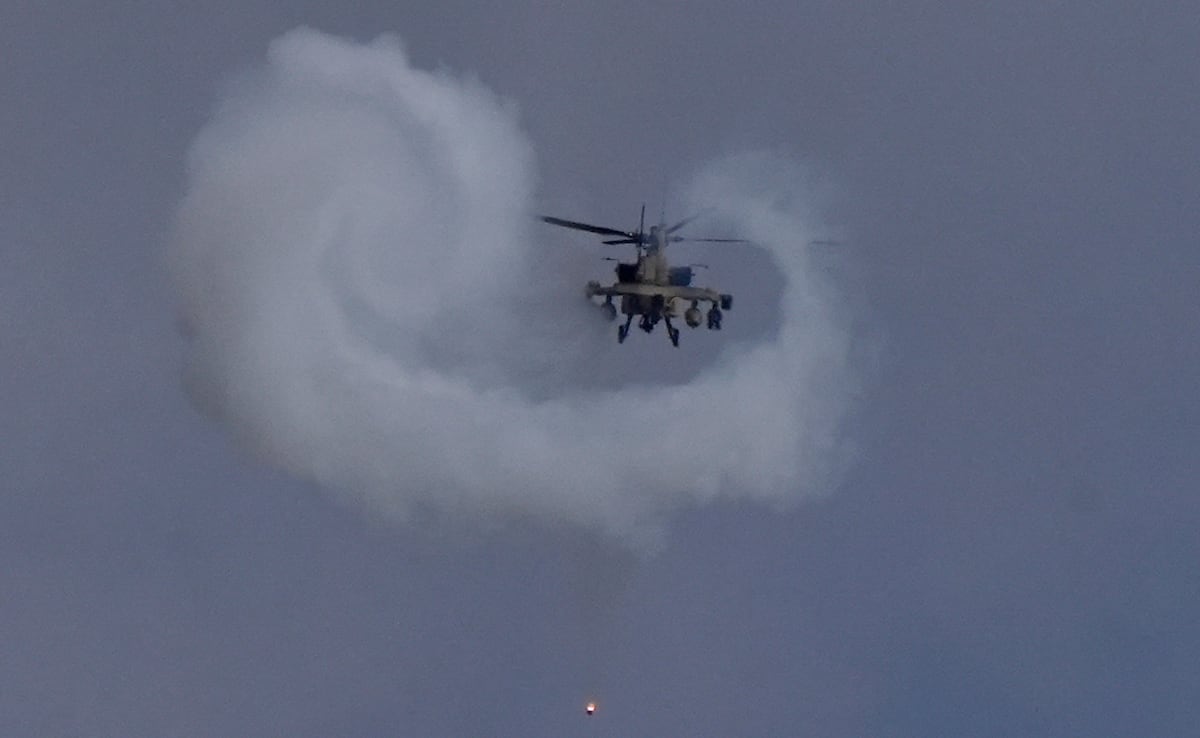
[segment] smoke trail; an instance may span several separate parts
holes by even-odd
[[[276,465],[358,499],[373,509],[399,518],[420,510],[480,519],[517,515],[582,525],[636,545],[652,544],[666,510],[726,496],[779,504],[825,489],[839,462],[837,427],[844,406],[848,335],[838,324],[833,297],[807,265],[804,244],[812,235],[796,211],[795,173],[763,157],[723,161],[700,176],[692,192],[697,201],[717,205],[721,221],[766,248],[757,259],[771,274],[750,274],[737,261],[713,277],[742,301],[767,303],[756,339],[737,342],[739,306],[730,311],[723,334],[685,331],[683,348],[670,349],[661,335],[616,347],[611,328],[581,297],[582,282],[596,277],[593,258],[561,232],[533,225],[534,162],[513,110],[475,81],[412,69],[395,37],[362,45],[299,29],[272,43],[266,65],[234,85],[190,151],[188,191],[180,207],[170,253],[188,345],[186,384],[198,405],[227,425],[240,441]]]

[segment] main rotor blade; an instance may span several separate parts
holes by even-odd
[[[638,239],[632,238],[623,238],[625,239],[611,240],[606,240],[602,242],[607,245],[630,244],[638,244],[643,241]]]
[[[575,229],[602,235],[617,236],[629,238],[633,238],[635,234],[620,230],[573,221],[558,218],[549,216],[540,216],[541,220],[547,223],[563,227]]]
[[[673,233],[689,223],[697,219],[711,210],[713,208],[706,208],[699,212],[688,217],[669,227],[666,231],[668,234]]]

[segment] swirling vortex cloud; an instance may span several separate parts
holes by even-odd
[[[670,510],[728,497],[781,506],[830,489],[847,457],[839,429],[852,391],[849,332],[834,290],[811,264],[800,177],[776,157],[749,155],[724,158],[700,170],[686,197],[712,208],[713,220],[754,242],[782,285],[771,330],[751,340],[736,340],[736,321],[727,318],[722,340],[689,360],[694,368],[679,379],[646,381],[654,366],[645,344],[620,346],[581,296],[584,267],[562,242],[572,235],[535,224],[535,159],[512,106],[472,79],[414,69],[395,36],[361,44],[298,28],[272,43],[266,64],[235,79],[190,151],[187,191],[179,207],[169,253],[186,343],[186,386],[199,407],[225,424],[240,443],[273,464],[360,502],[370,510],[400,520],[424,512],[484,521],[516,516],[589,528],[640,549],[657,545]],[[622,381],[613,381],[613,367],[633,366]]]

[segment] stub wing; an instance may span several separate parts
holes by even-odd
[[[712,289],[686,286],[659,285],[640,283],[616,283],[605,287],[597,282],[588,282],[587,291],[589,297],[641,296],[648,297],[661,296],[666,300],[674,298],[686,301],[706,301],[717,305],[721,299],[721,294]]]

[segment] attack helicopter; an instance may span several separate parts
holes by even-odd
[[[640,317],[638,327],[650,334],[659,322],[663,322],[672,345],[678,347],[680,332],[672,323],[672,319],[681,317],[690,328],[697,328],[704,319],[708,330],[720,330],[724,311],[731,309],[733,295],[720,293],[712,289],[692,286],[695,269],[707,267],[702,264],[670,267],[664,252],[667,244],[685,241],[695,242],[746,243],[743,239],[709,238],[686,238],[675,233],[700,216],[694,215],[668,226],[663,216],[658,224],[645,231],[645,208],[643,204],[637,230],[631,232],[548,216],[540,216],[541,220],[549,224],[614,238],[602,242],[607,245],[631,244],[636,247],[636,262],[625,262],[607,257],[618,262],[615,269],[617,281],[607,287],[596,281],[589,281],[585,287],[588,299],[603,297],[602,309],[609,320],[615,320],[619,312],[613,298],[620,297],[620,313],[626,316],[624,324],[618,326],[617,341],[622,344],[627,337],[634,317]],[[702,315],[700,303],[710,303],[707,313]]]

